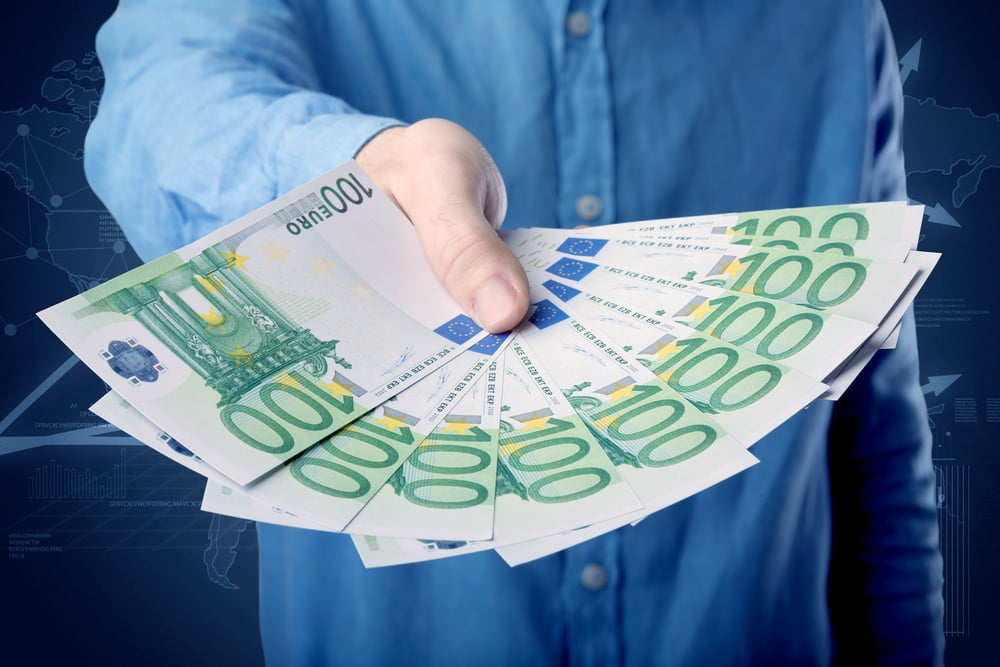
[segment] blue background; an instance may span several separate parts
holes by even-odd
[[[256,614],[256,548],[253,524],[200,512],[201,479],[107,427],[85,409],[105,391],[103,383],[81,366],[35,317],[34,312],[138,264],[137,258],[82,178],[83,135],[96,107],[102,82],[92,51],[94,32],[115,6],[111,1],[51,1],[2,9],[0,24],[0,286],[0,546],[0,661],[4,664],[249,664],[261,664]],[[993,564],[1000,551],[1000,389],[995,377],[996,242],[988,234],[1000,208],[1000,81],[994,47],[997,10],[988,2],[948,3],[886,0],[904,75],[908,185],[911,198],[928,206],[921,248],[945,254],[916,304],[925,394],[931,416],[946,578],[947,659],[952,666],[990,663],[1000,612],[996,603],[1000,574]]]

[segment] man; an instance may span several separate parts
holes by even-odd
[[[906,194],[900,142],[901,98],[895,55],[882,8],[876,0],[768,1],[719,3],[586,0],[246,1],[124,2],[97,38],[107,86],[87,144],[87,170],[93,184],[145,260],[181,246],[353,156],[408,214],[438,275],[463,307],[494,332],[514,326],[528,307],[525,276],[492,231],[506,216],[507,225],[576,225],[717,212],[904,198]],[[927,429],[918,378],[912,317],[907,317],[897,350],[880,353],[840,402],[816,402],[755,446],[760,465],[626,529],[512,570],[492,553],[366,572],[344,536],[260,525],[261,625],[266,656],[272,664],[813,664],[866,662],[932,664],[941,659],[941,579]]]

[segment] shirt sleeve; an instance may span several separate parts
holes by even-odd
[[[91,186],[119,222],[139,255],[148,260],[192,241],[354,156],[373,135],[399,121],[360,113],[343,100],[320,91],[317,69],[310,53],[309,15],[280,0],[124,0],[97,35],[97,50],[105,75],[105,91],[85,145],[85,167]]]
[[[896,349],[880,351],[836,406],[828,443],[833,509],[833,549],[828,590],[837,664],[921,665],[942,664],[944,647],[942,584],[942,562],[939,548],[930,434],[920,380],[913,309],[906,314]],[[901,141],[902,97],[897,60],[883,8],[877,0],[868,1],[870,83],[869,154],[871,159],[862,191],[870,201],[905,198],[905,174]]]

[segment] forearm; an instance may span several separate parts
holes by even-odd
[[[100,109],[88,135],[85,156],[88,176],[94,189],[125,229],[140,255],[150,258],[191,241],[353,156],[372,135],[397,121],[360,114],[344,101],[319,91],[303,21],[281,1],[267,0],[239,3],[181,0],[149,2],[125,0],[98,35],[97,45],[107,81]]]
[[[833,511],[833,547],[829,588],[830,608],[839,664],[940,664],[943,651],[942,563],[939,549],[930,435],[924,399],[921,391],[915,329],[912,310],[904,318],[897,349],[880,351],[836,406],[830,432],[829,457]],[[869,117],[868,156],[861,193],[863,202],[905,198],[906,186],[902,146],[902,94],[896,55],[884,10],[877,0],[867,0]]]
[[[939,664],[943,648],[942,623],[942,565],[939,551],[930,434],[919,381],[915,331],[911,312],[905,319],[897,349],[880,352],[835,408],[829,454],[834,521],[833,548],[829,592],[839,664]]]

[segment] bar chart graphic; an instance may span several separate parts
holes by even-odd
[[[94,473],[89,466],[82,469],[64,466],[52,459],[44,466],[36,467],[28,479],[28,499],[63,500],[75,500],[122,499],[126,498],[126,451],[123,447],[120,454],[120,463],[113,465],[109,471]]]

